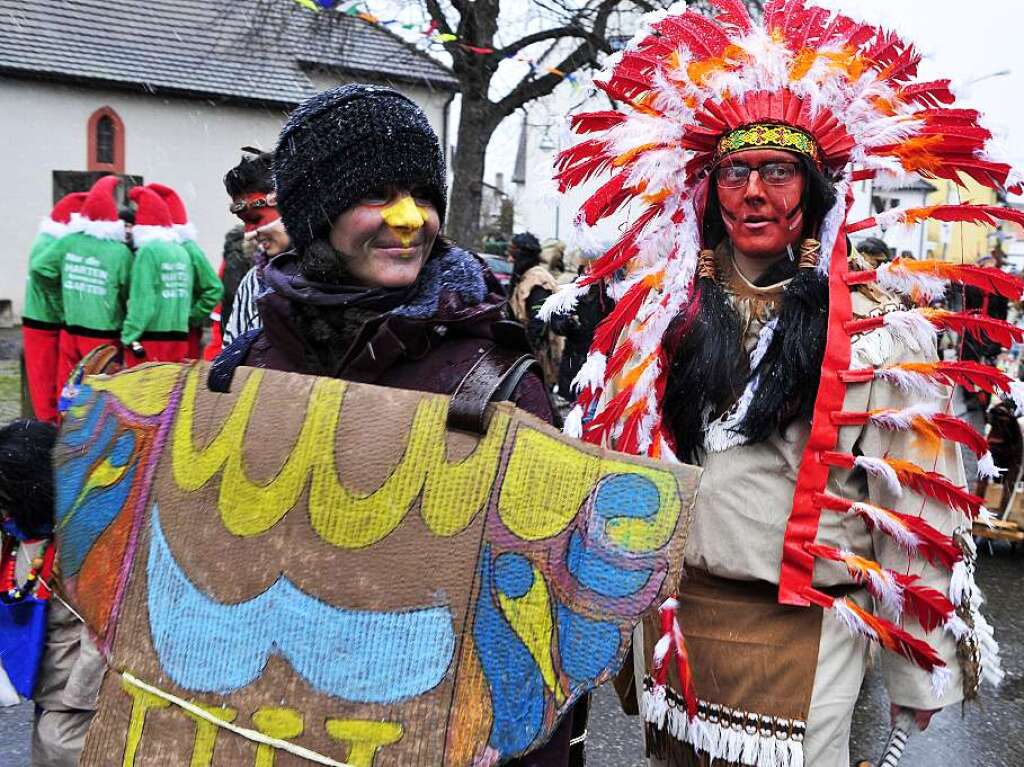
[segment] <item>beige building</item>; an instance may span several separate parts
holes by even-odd
[[[223,235],[235,223],[220,179],[240,158],[242,145],[272,148],[287,113],[304,98],[338,83],[361,81],[392,84],[422,106],[446,148],[449,142],[448,111],[458,82],[447,68],[381,27],[338,13],[315,14],[283,0],[175,0],[159,4],[134,0],[77,0],[73,3],[39,3],[32,0],[5,0],[0,42],[0,144],[5,150],[6,203],[0,207],[0,234],[4,243],[0,278],[0,300],[11,300],[15,315],[20,315],[28,255],[39,221],[62,194],[88,187],[99,175],[112,172],[128,176],[133,183],[164,182],[179,191],[199,232],[199,242],[214,265],[219,266]]]

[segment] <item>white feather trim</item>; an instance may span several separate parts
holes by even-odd
[[[836,201],[825,217],[821,229],[819,240],[821,244],[820,256],[817,268],[821,273],[828,274],[830,266],[830,262],[839,231],[846,218],[846,194],[849,187],[849,183],[845,178],[838,181],[835,186]]]
[[[1000,685],[1005,676],[1001,661],[999,646],[994,637],[994,630],[980,610],[976,609],[973,615],[981,659],[982,679],[995,687]],[[981,599],[979,594],[979,609]]]
[[[851,634],[877,641],[878,637],[874,630],[863,621],[849,606],[845,598],[835,600],[831,608],[835,616],[847,629]]]
[[[965,638],[971,631],[970,627],[958,616],[954,612],[947,620],[943,627],[959,641]]]
[[[564,314],[572,311],[581,295],[587,292],[588,287],[582,287],[573,282],[560,287],[558,291],[549,296],[539,311],[538,315],[543,321],[548,322],[554,314]]]
[[[998,479],[1003,474],[1005,470],[996,466],[991,452],[987,452],[978,458],[977,465],[977,475],[979,478],[993,480]]]
[[[586,225],[582,221],[574,223],[573,234],[570,240],[571,245],[579,249],[584,253],[597,258],[608,250],[608,243],[597,235],[597,229]]]
[[[660,669],[663,665],[668,653],[671,648],[672,635],[663,635],[656,644],[653,651],[652,662],[654,669]]]
[[[914,398],[942,398],[946,391],[946,386],[926,375],[897,368],[876,370],[875,377],[892,383],[904,393]]]
[[[96,221],[74,214],[68,226],[68,233],[82,233],[97,239],[124,242],[126,229],[123,220],[106,221],[102,220]]]
[[[895,541],[900,547],[909,552],[916,551],[921,542],[920,538],[917,534],[895,521],[889,514],[879,507],[864,503],[854,503],[850,508],[851,512],[870,520],[876,528],[882,531]]]
[[[38,233],[48,235],[55,238],[61,238],[68,230],[69,225],[64,223],[59,222],[47,217],[41,220],[38,227]]]
[[[882,264],[877,271],[877,283],[882,289],[904,295],[913,295],[918,294],[930,302],[937,300],[943,297],[948,286],[948,281],[933,275],[922,273],[910,273],[896,263]]]
[[[952,677],[952,672],[947,666],[938,666],[933,668],[930,675],[931,689],[932,694],[935,699],[941,699],[945,694],[949,687]]]
[[[934,325],[921,313],[912,310],[891,312],[883,316],[883,321],[897,339],[901,341],[913,351],[933,351],[936,347],[937,332]]]
[[[574,392],[579,392],[586,388],[595,391],[604,387],[604,380],[607,358],[602,352],[591,352],[571,383],[571,387]]]
[[[873,188],[878,190],[893,191],[905,189],[913,184],[922,180],[921,174],[904,172],[901,168],[900,172],[884,171],[877,173],[873,181]]]
[[[857,456],[854,461],[855,467],[861,468],[867,473],[882,480],[888,492],[896,497],[902,497],[903,490],[897,475],[895,471],[885,460],[866,456]]]
[[[905,210],[898,208],[884,211],[875,215],[874,218],[877,226],[884,231],[899,223],[903,222],[905,214]]]
[[[196,227],[190,222],[183,224],[177,224],[173,225],[173,229],[177,234],[180,242],[196,241],[198,236]]]
[[[570,411],[567,416],[563,427],[563,431],[566,435],[575,439],[581,439],[583,435],[583,408],[579,405],[575,405]]]
[[[167,242],[176,243],[180,242],[178,235],[173,228],[160,226],[146,225],[135,225],[132,229],[132,239],[134,244],[137,248],[153,242]]]
[[[995,519],[990,510],[986,506],[982,505],[979,510],[975,520],[982,523],[991,528]]]
[[[1010,386],[1009,395],[1016,405],[1016,411],[1015,415],[1018,417],[1024,416],[1024,382],[1018,381],[1011,381]]]
[[[967,563],[961,559],[955,563],[952,569],[949,587],[949,597],[952,604],[959,606],[963,604],[970,598],[970,594],[973,578],[969,572]]]
[[[874,413],[870,419],[874,425],[891,430],[905,431],[911,429],[915,420],[919,418],[930,419],[939,412],[940,407],[933,403],[922,403],[900,410],[884,410]]]
[[[904,602],[904,595],[902,586],[894,580],[889,572],[883,569],[876,571],[870,570],[860,573],[858,577],[866,577],[869,582],[870,591],[881,604],[885,610],[893,616],[898,616],[902,614]],[[854,556],[852,552],[844,549],[838,552],[843,559],[848,559]]]

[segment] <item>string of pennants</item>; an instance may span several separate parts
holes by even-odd
[[[459,47],[465,51],[478,55],[489,55],[497,52],[495,48],[475,46],[460,41],[455,34],[439,32],[437,22],[433,19],[427,25],[403,22],[398,19],[383,19],[369,11],[363,2],[352,3],[343,8],[344,0],[293,0],[299,5],[313,12],[332,11],[359,19],[369,24],[389,28],[399,28],[408,32],[418,31],[428,46],[443,45],[450,42],[458,42]],[[537,61],[519,52],[506,57],[529,65],[531,76],[540,71],[546,74],[552,74],[569,81],[577,89],[580,85],[578,78],[572,73],[566,73],[556,67],[540,65]]]

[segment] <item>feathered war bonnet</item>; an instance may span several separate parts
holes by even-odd
[[[625,452],[672,459],[671,438],[663,422],[661,404],[670,364],[662,344],[669,326],[693,296],[711,168],[725,153],[768,146],[807,155],[836,182],[837,201],[821,222],[818,266],[829,282],[829,329],[811,436],[801,465],[780,576],[780,602],[792,604],[816,603],[835,608],[850,625],[942,676],[941,662],[930,648],[889,623],[811,589],[814,561],[825,554],[812,548],[822,508],[849,512],[850,501],[823,498],[829,466],[846,466],[853,457],[834,454],[845,389],[850,382],[878,377],[912,389],[952,383],[1011,394],[1011,381],[996,370],[961,362],[874,371],[849,371],[851,335],[884,325],[916,342],[942,328],[984,332],[1008,342],[1021,332],[995,320],[927,310],[900,312],[858,323],[851,322],[850,285],[871,282],[917,299],[939,297],[952,280],[1020,300],[1024,284],[998,271],[931,261],[897,261],[870,272],[848,272],[846,235],[878,224],[916,223],[926,219],[996,223],[999,218],[1024,222],[1022,213],[994,206],[952,205],[892,211],[863,222],[848,222],[852,182],[878,177],[944,179],[963,186],[965,176],[986,187],[1020,191],[1021,176],[985,151],[991,135],[973,109],[956,108],[949,80],[917,81],[918,52],[894,33],[798,0],[768,0],[761,21],[754,22],[742,0],[713,0],[715,19],[679,6],[647,16],[645,26],[595,82],[620,108],[572,115],[571,126],[580,139],[558,156],[556,179],[562,192],[601,175],[611,176],[580,208],[576,225],[588,228],[632,202],[636,211],[619,240],[578,279],[548,300],[544,316],[570,309],[591,284],[605,279],[618,304],[597,330],[589,355],[575,383],[581,393],[565,427],[571,435]],[[915,466],[878,467],[895,482],[975,515],[983,512],[980,500]],[[901,421],[905,428],[931,429],[984,452],[982,444],[959,426],[912,414]],[[860,507],[852,510],[893,535],[917,523]],[[908,536],[924,548],[931,539],[944,551],[949,537],[919,533]]]

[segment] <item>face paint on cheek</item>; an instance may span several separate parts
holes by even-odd
[[[248,225],[245,227],[244,240],[254,240],[260,233],[265,233],[278,228],[283,228],[283,223],[280,219],[275,217],[268,222],[252,227]]]
[[[410,196],[405,195],[395,203],[382,209],[380,214],[386,225],[395,230],[403,247],[409,247],[417,231],[423,227],[429,217],[426,209],[418,207]]]

